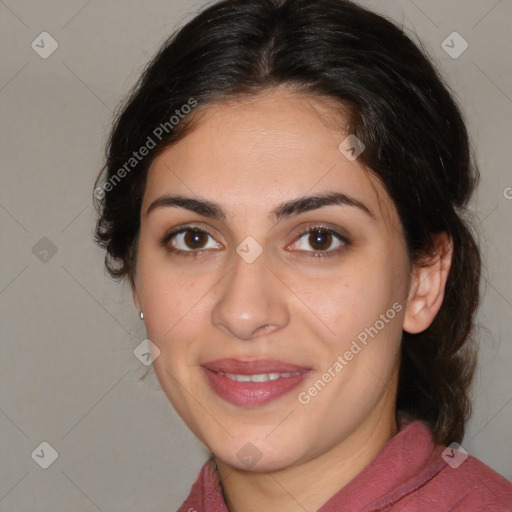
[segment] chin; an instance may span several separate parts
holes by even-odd
[[[302,444],[295,438],[289,435],[290,443],[280,442],[276,445],[267,442],[249,441],[246,434],[243,439],[230,440],[230,446],[213,446],[209,449],[215,456],[226,464],[239,470],[260,473],[276,472],[293,466],[300,463],[304,457],[297,453],[297,448]]]

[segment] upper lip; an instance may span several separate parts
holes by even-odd
[[[309,368],[277,360],[269,359],[259,359],[243,360],[231,358],[224,358],[211,361],[202,364],[203,367],[218,373],[218,372],[242,375],[251,375],[269,373],[291,373],[308,370]]]

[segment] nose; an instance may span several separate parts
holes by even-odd
[[[212,311],[212,322],[218,328],[231,335],[242,340],[250,340],[264,335],[268,335],[286,326],[289,321],[289,313],[284,292],[285,288],[276,276],[276,271],[268,267],[268,262],[264,251],[254,262],[248,263],[235,252],[234,259],[234,267],[225,279],[219,284],[222,288],[218,299]]]

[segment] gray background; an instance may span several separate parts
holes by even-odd
[[[91,242],[95,215],[91,202],[92,181],[103,164],[103,149],[115,108],[164,39],[206,2],[178,0],[149,0],[142,2],[83,0],[62,1],[0,0],[1,54],[0,91],[2,185],[0,195],[1,254],[0,283],[1,332],[0,387],[0,510],[7,512],[38,511],[173,511],[183,502],[207,454],[173,411],[152,370],[144,381],[139,380],[147,369],[132,353],[146,335],[132,303],[128,285],[116,285],[103,274],[103,253]],[[419,35],[457,95],[467,116],[483,179],[473,205],[486,260],[482,307],[479,314],[481,353],[475,392],[475,411],[462,447],[508,478],[512,479],[511,404],[512,275],[510,267],[512,196],[510,165],[512,154],[512,67],[510,53],[512,46],[512,0],[395,0],[360,2],[399,21]],[[50,33],[60,46],[52,55],[43,60],[30,45],[44,30]],[[48,469],[42,469],[30,454],[45,440],[58,452],[58,457]],[[456,59],[443,50],[441,43],[455,30],[468,42],[469,48]]]

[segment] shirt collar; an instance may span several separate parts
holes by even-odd
[[[444,446],[436,445],[432,433],[426,424],[419,420],[409,420],[402,417],[399,421],[400,431],[388,441],[369,465],[365,468],[352,480],[326,502],[317,512],[341,512],[357,510],[363,512],[370,512],[379,510],[399,500],[405,495],[414,491],[441,471],[446,465],[441,456]]]

